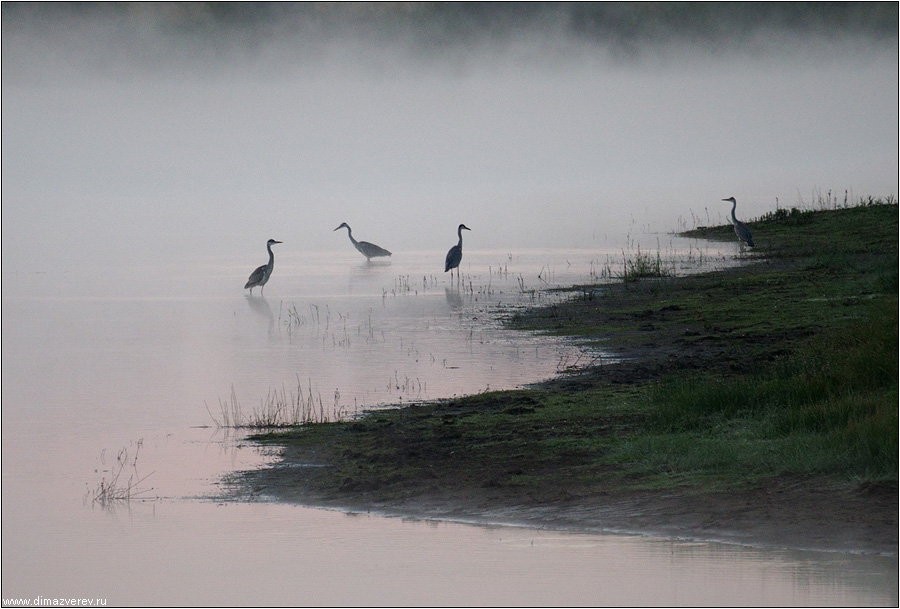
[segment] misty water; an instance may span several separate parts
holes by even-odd
[[[622,256],[657,252],[676,275],[745,260],[736,243],[710,244],[677,239],[671,231],[727,221],[724,197],[735,196],[744,220],[781,207],[842,203],[845,197],[897,195],[897,47],[860,40],[784,40],[752,53],[698,51],[689,46],[624,59],[587,44],[538,36],[423,55],[400,44],[347,35],[301,44],[290,38],[204,46],[131,22],[13,24],[3,17],[2,452],[3,598],[105,598],[111,604],[491,604],[518,605],[607,604],[897,605],[897,557],[756,548],[704,542],[399,519],[282,505],[262,496],[235,502],[219,484],[228,473],[269,464],[277,456],[246,442],[242,431],[218,427],[229,417],[254,417],[273,397],[312,404],[317,417],[352,416],[367,409],[525,385],[608,356],[559,339],[509,331],[499,320],[517,308],[553,301],[548,287],[603,281],[621,271]],[[281,240],[265,296],[241,290],[252,269],[265,262],[268,238]],[[346,220],[356,236],[390,249],[394,256],[368,264],[334,228]],[[442,268],[459,222],[468,224],[459,285]],[[134,498],[103,505],[93,497],[119,473],[118,484],[135,483]]]
[[[221,480],[231,472],[263,466],[277,457],[244,441],[245,432],[218,428],[236,400],[244,417],[252,418],[272,392],[314,401],[314,415],[332,418],[386,405],[524,385],[602,356],[561,340],[503,329],[498,315],[559,298],[536,289],[596,280],[616,252],[573,250],[465,251],[460,284],[439,272],[443,251],[397,252],[389,262],[368,263],[346,243],[346,251],[306,256],[283,245],[265,295],[240,293],[248,267],[236,260],[117,270],[102,280],[76,273],[22,273],[4,276],[3,385],[3,596],[105,598],[112,604],[536,604],[652,603],[663,598],[675,603],[846,604],[889,602],[896,594],[893,557],[755,549],[707,543],[395,519],[370,514],[354,515],[273,503],[263,494],[236,501]],[[681,273],[733,264],[739,251],[735,244],[710,245],[657,235],[664,240],[671,270]],[[103,484],[134,485],[133,499],[102,503],[95,500]]]

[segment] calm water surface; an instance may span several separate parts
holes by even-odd
[[[267,395],[314,405],[316,416],[334,418],[383,405],[522,386],[599,356],[562,341],[503,330],[496,313],[555,298],[537,289],[594,280],[618,269],[613,252],[544,250],[521,253],[466,251],[459,286],[440,270],[444,251],[396,254],[391,261],[367,264],[354,251],[306,256],[287,244],[277,247],[275,272],[263,296],[242,294],[240,287],[259,261],[193,259],[177,266],[108,268],[101,275],[71,271],[3,274],[2,502],[3,598],[101,598],[111,605],[158,604],[389,604],[488,604],[521,605],[602,604],[897,605],[896,557],[760,550],[726,545],[384,518],[266,503],[219,501],[221,476],[235,470],[262,466],[274,456],[242,442],[242,432],[217,428],[226,416],[247,418],[266,411]],[[681,273],[701,258],[713,265],[731,264],[737,247],[676,242],[665,237],[664,255],[678,255],[674,268]],[[92,498],[118,474],[117,485],[134,484],[136,498],[103,506]]]

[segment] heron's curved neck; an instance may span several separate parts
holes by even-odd
[[[359,243],[353,238],[352,233],[352,229],[348,226],[350,225],[346,225],[346,227],[348,231],[348,236],[351,242],[355,245]]]
[[[735,200],[731,202],[733,203],[733,204],[731,212],[731,216],[733,223],[737,223],[736,215],[735,214],[736,204],[736,200]]]
[[[458,229],[458,237],[459,235],[458,247],[462,247],[463,240],[462,235],[462,228],[461,225]]]
[[[267,244],[267,249],[269,254],[269,258],[268,265],[270,268],[274,266],[274,254],[271,248],[271,244]]]

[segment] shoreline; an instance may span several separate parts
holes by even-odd
[[[412,520],[448,522],[481,526],[509,526],[587,534],[629,536],[735,545],[759,549],[838,553],[898,557],[898,542],[896,521],[897,497],[888,489],[874,489],[861,492],[853,488],[823,490],[817,487],[818,481],[784,481],[780,488],[689,496],[669,493],[627,494],[589,501],[571,500],[550,505],[511,505],[502,499],[436,496],[400,503],[382,502],[360,498],[355,500],[318,496],[307,489],[295,470],[319,469],[323,465],[300,462],[286,456],[281,464],[253,472],[243,472],[232,482],[234,500],[272,501],[305,507]]]
[[[857,297],[845,301],[835,321],[820,325],[821,312],[812,310],[807,321],[789,309],[782,320],[761,319],[745,302],[749,283],[784,284],[797,291],[797,258],[792,251],[794,224],[787,224],[783,244],[773,239],[750,264],[691,277],[664,278],[605,286],[602,294],[529,310],[507,321],[514,327],[558,333],[589,341],[603,341],[627,361],[562,374],[528,389],[490,393],[372,412],[361,420],[251,436],[251,440],[281,448],[281,462],[264,469],[236,474],[230,481],[236,499],[264,497],[305,506],[407,518],[709,541],[756,547],[898,556],[898,497],[896,473],[869,481],[855,474],[824,471],[777,471],[779,443],[772,444],[769,473],[713,466],[684,468],[675,455],[644,465],[615,456],[621,446],[645,442],[655,387],[687,377],[726,379],[760,373],[785,354],[801,350],[809,340],[860,315],[868,305]],[[893,250],[881,255],[896,269],[896,205],[885,205],[871,213],[894,215],[874,251],[888,238]],[[790,294],[780,302],[820,302],[823,284],[811,281],[813,293]],[[896,411],[896,364],[892,382],[872,395],[879,403],[892,400]],[[880,298],[896,318],[896,294],[890,286]],[[726,235],[730,227],[718,227],[699,234],[710,239]],[[729,309],[725,295],[738,291],[737,311]],[[688,436],[688,445],[706,437]],[[721,441],[730,455],[730,438]],[[847,224],[842,216],[834,226]]]

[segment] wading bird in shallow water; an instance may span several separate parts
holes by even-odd
[[[736,201],[734,197],[721,200],[723,201],[732,203],[731,217],[735,232],[739,239],[747,243],[750,247],[754,247],[754,244],[751,232],[745,224],[738,220],[735,215]]]
[[[374,257],[392,256],[391,252],[374,244],[364,241],[356,241],[353,237],[351,228],[347,223],[343,223],[335,229],[333,230],[336,231],[342,228],[347,228],[349,238],[354,247],[367,258],[368,262]]]
[[[471,230],[463,224],[459,224],[458,230],[459,240],[457,245],[452,247],[447,253],[445,263],[445,272],[451,271],[451,279],[452,277],[452,269],[458,268],[462,258],[462,245],[463,241],[462,236],[462,230]],[[457,279],[459,279],[459,272],[457,269]]]
[[[267,248],[269,255],[269,259],[268,263],[259,267],[253,271],[243,289],[249,289],[252,296],[252,288],[259,286],[262,294],[264,285],[266,284],[270,277],[274,267],[274,255],[271,248],[273,244],[283,243],[270,238],[267,243]]]

